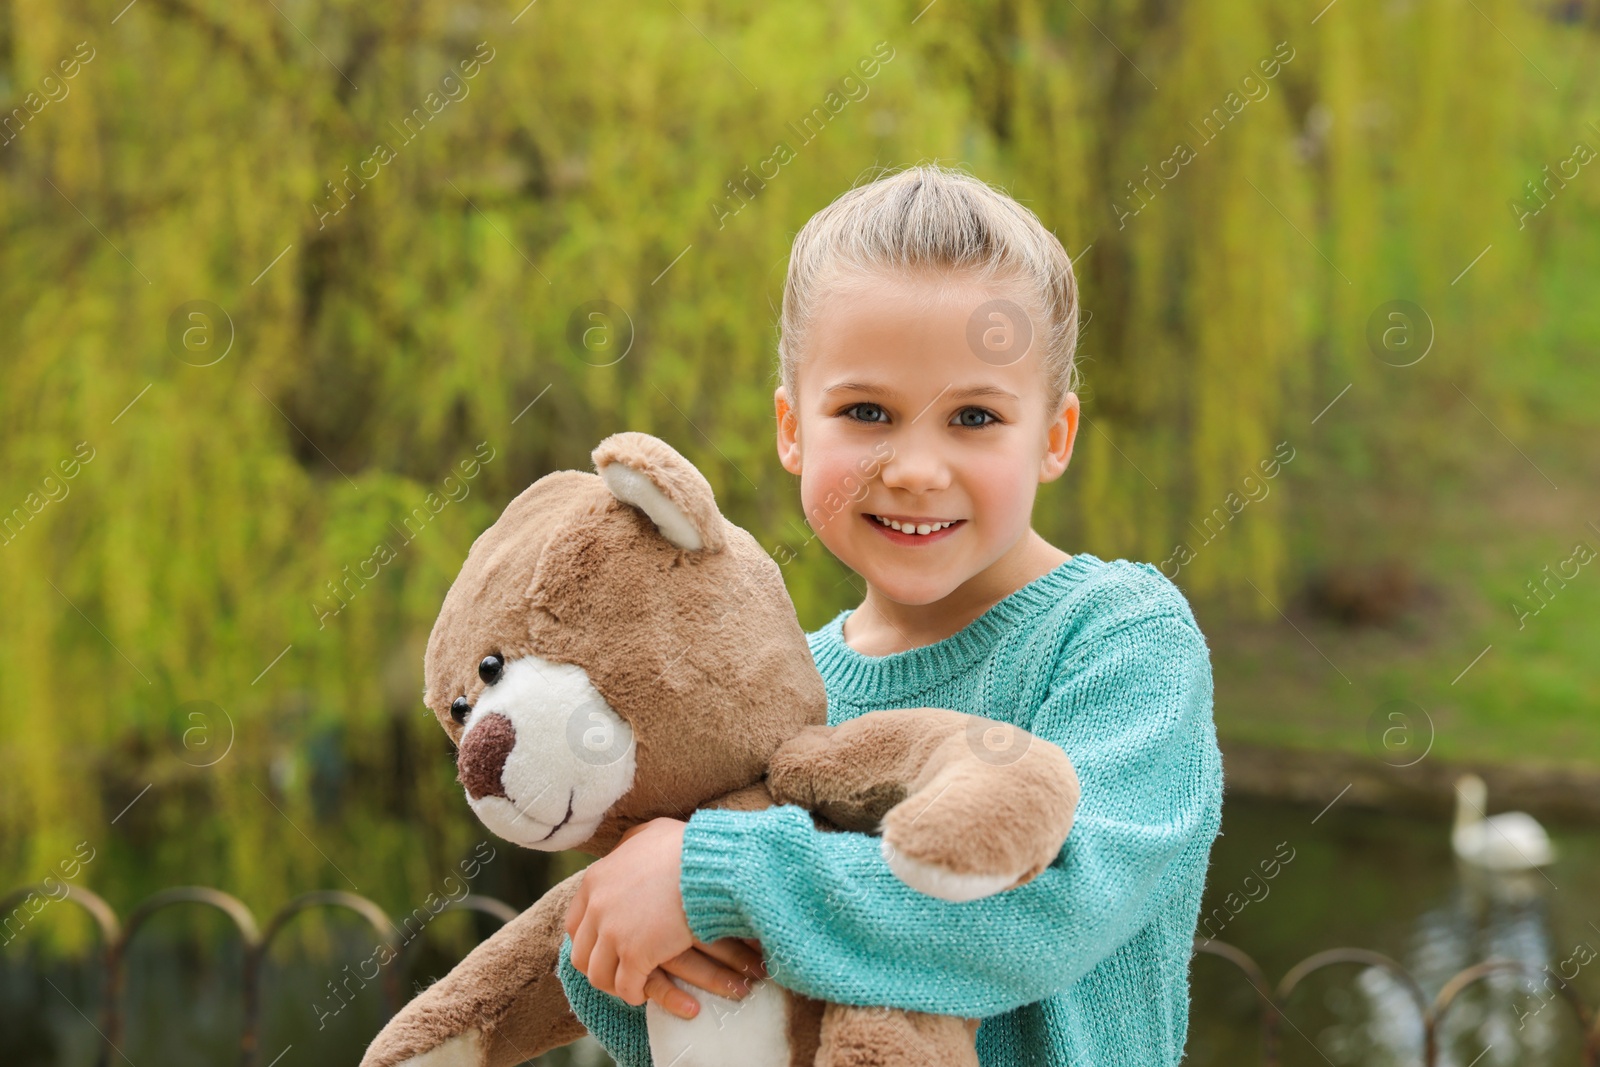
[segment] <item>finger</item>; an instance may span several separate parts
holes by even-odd
[[[763,947],[758,939],[754,938],[742,939],[744,943],[750,946],[760,959],[760,977],[769,977],[770,973],[767,967],[766,955]]]
[[[759,952],[749,946],[743,939],[729,937],[720,939],[709,944],[696,942],[695,947],[738,974],[754,978],[765,976],[762,958]]]
[[[593,959],[593,951],[598,938],[598,922],[586,922],[578,927],[572,936],[573,946],[571,953],[572,964],[594,982],[590,969]]]
[[[663,969],[691,984],[720,996],[741,1000],[749,991],[749,984],[745,977],[694,947],[662,964]]]
[[[590,970],[588,974],[591,985],[602,991],[620,997],[616,981],[620,960],[606,939],[601,939],[596,944],[590,960]]]
[[[617,995],[630,1005],[639,1006],[645,1004],[647,999],[645,988],[648,974],[638,969],[628,958],[620,958],[615,980],[618,990]]]
[[[646,980],[645,991],[648,998],[675,1016],[686,1019],[692,1018],[699,1012],[699,1002],[690,994],[674,983],[663,969],[658,966]]]
[[[575,939],[576,933],[580,926],[587,907],[587,903],[584,886],[581,882],[567,910],[564,922],[564,928],[567,934]]]

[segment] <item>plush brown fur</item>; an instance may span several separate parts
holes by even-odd
[[[476,540],[442,608],[427,646],[425,701],[458,744],[463,731],[449,713],[457,696],[475,704],[485,689],[477,664],[492,652],[510,661],[529,654],[579,666],[634,736],[636,768],[631,786],[579,849],[604,856],[630,827],[659,816],[685,818],[702,807],[757,811],[778,802],[804,805],[823,828],[879,831],[901,856],[959,875],[1035,877],[1059,851],[1071,826],[1079,784],[1061,749],[1016,729],[936,708],[880,711],[829,729],[824,691],[776,564],[750,535],[721,516],[705,477],[667,444],[642,433],[608,437],[592,454],[598,471],[618,463],[646,476],[702,547],[681,549],[639,508],[619,501],[596,474],[558,471],[536,481]],[[362,1067],[515,1064],[582,1036],[555,974],[565,914],[583,872],[559,884],[413,1001],[373,1040]],[[975,1067],[976,1020],[828,1004],[786,990],[791,1067]],[[481,773],[464,766],[463,782]]]

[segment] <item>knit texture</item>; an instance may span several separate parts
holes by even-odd
[[[817,831],[806,811],[788,804],[757,812],[698,810],[684,833],[680,886],[691,931],[703,943],[730,936],[759,938],[773,979],[814,998],[982,1018],[976,1046],[982,1067],[1168,1067],[1182,1059],[1189,1017],[1189,966],[1211,846],[1220,829],[1223,779],[1213,719],[1210,652],[1184,596],[1153,565],[1080,554],[1005,598],[953,637],[883,658],[857,654],[841,637],[847,610],[807,637],[827,689],[830,724],[880,708],[943,707],[1017,725],[1064,748],[1074,763],[1083,791],[1070,836],[1056,860],[1031,882],[983,900],[953,903],[922,895],[900,882],[881,857],[878,839],[861,833]],[[624,1067],[650,1067],[644,1011],[594,989],[570,963],[570,939],[565,939],[558,971],[577,1017]]]

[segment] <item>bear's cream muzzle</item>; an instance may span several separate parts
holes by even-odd
[[[507,662],[498,680],[484,690],[466,722],[458,754],[458,774],[473,810],[488,829],[516,845],[547,851],[561,851],[586,843],[611,807],[632,787],[636,766],[633,730],[607,703],[580,667],[529,655]]]

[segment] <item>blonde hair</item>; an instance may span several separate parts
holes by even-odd
[[[1079,323],[1078,295],[1071,260],[1060,242],[1027,207],[972,175],[936,164],[924,164],[893,173],[847,191],[808,220],[793,242],[783,296],[778,346],[780,382],[795,400],[800,349],[822,295],[843,278],[887,271],[912,272],[939,270],[965,274],[980,282],[1013,281],[1022,284],[1029,308],[1042,319],[1041,337],[1051,413],[1078,384],[1075,354]]]

